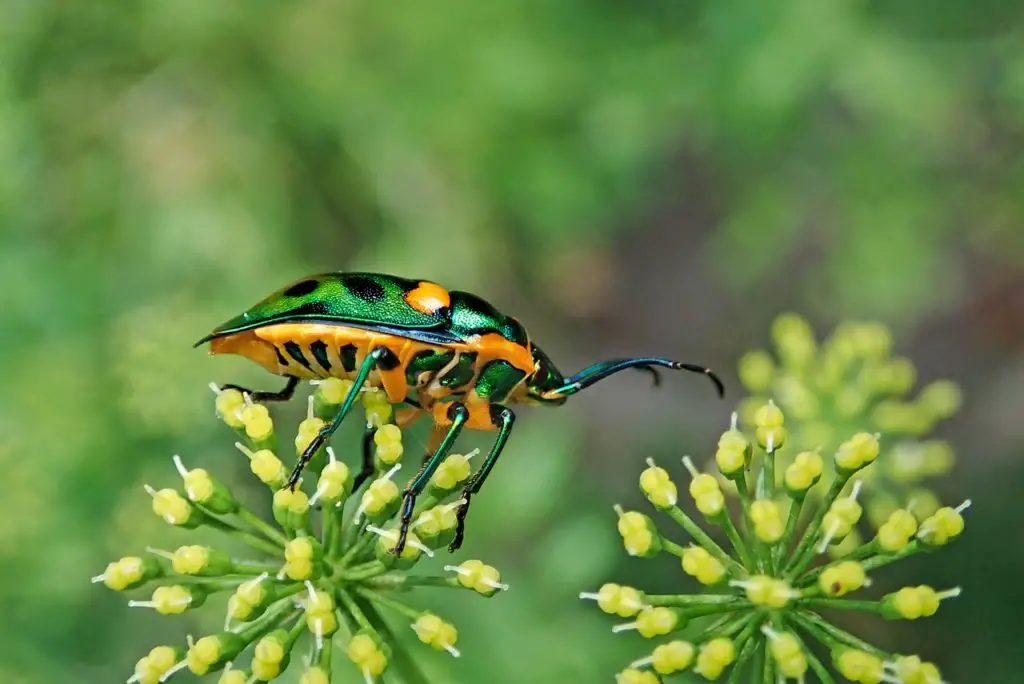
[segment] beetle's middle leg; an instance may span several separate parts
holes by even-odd
[[[463,403],[455,402],[446,405],[447,419],[451,423],[447,430],[435,428],[435,433],[444,435],[417,475],[405,487],[400,517],[399,537],[392,551],[395,555],[400,555],[404,549],[417,496],[421,493],[454,444],[456,439],[469,419],[469,409]]]
[[[373,349],[366,355],[359,368],[353,381],[353,385],[340,408],[330,424],[321,429],[304,451],[292,471],[285,485],[289,489],[294,490],[304,468],[314,455],[330,438],[339,427],[353,405],[369,375],[379,362],[392,353],[385,347],[381,346]]]
[[[361,469],[353,481],[353,491],[357,490],[374,472],[374,460],[373,439],[378,427],[369,425],[365,428],[362,440],[362,454]],[[417,406],[400,409],[395,416],[395,424],[402,430],[424,414],[423,410]]]
[[[299,378],[294,376],[288,376],[287,382],[284,388],[276,392],[266,391],[255,391],[238,385],[230,384],[225,384],[220,387],[221,391],[232,389],[249,396],[254,402],[287,401],[291,399],[299,382]]]

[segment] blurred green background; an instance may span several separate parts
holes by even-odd
[[[620,549],[611,504],[639,505],[636,477],[646,456],[709,455],[741,392],[734,369],[743,350],[766,345],[771,318],[784,309],[808,314],[821,334],[843,318],[877,318],[894,326],[898,351],[917,360],[922,380],[951,377],[964,386],[965,410],[940,428],[959,453],[958,475],[937,485],[946,501],[974,500],[965,535],[947,551],[892,568],[885,584],[965,585],[965,595],[922,623],[863,622],[853,628],[881,645],[938,660],[951,682],[1019,682],[1024,548],[1018,542],[1024,415],[1024,49],[1019,5],[991,0],[893,3],[816,0],[705,2],[475,2],[397,3],[0,0],[0,359],[0,626],[0,683],[122,682],[148,647],[220,625],[214,610],[169,619],[126,607],[123,598],[88,582],[109,560],[152,544],[172,548],[187,538],[150,514],[142,483],[171,484],[174,452],[243,487],[251,480],[226,428],[213,418],[209,380],[278,386],[243,360],[209,359],[190,345],[216,324],[295,277],[323,270],[374,270],[428,278],[480,294],[521,319],[566,372],[614,355],[660,353],[711,365],[723,374],[731,396],[719,404],[701,379],[673,376],[655,393],[644,378],[623,375],[555,410],[526,409],[504,459],[476,504],[462,558],[481,557],[500,568],[514,590],[492,600],[443,592],[431,605],[459,625],[462,660],[420,652],[436,682],[602,682],[648,648],[639,637],[610,634],[611,619],[574,597],[608,579],[660,588],[691,586],[673,562],[629,560]],[[301,401],[281,413],[298,419]]]

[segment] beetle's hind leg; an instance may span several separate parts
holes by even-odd
[[[284,388],[276,392],[264,391],[256,391],[240,386],[232,384],[225,384],[220,387],[221,391],[232,389],[249,396],[253,401],[258,403],[276,401],[287,401],[291,399],[294,394],[300,379],[294,376],[288,376],[287,382]]]
[[[469,509],[471,497],[479,491],[504,449],[513,427],[516,415],[507,406],[491,405],[489,408],[491,412],[491,421],[498,430],[498,434],[490,452],[481,467],[464,488],[462,496],[463,502],[457,510],[457,523],[455,537],[449,547],[449,551],[453,552],[460,548],[463,541],[465,528],[465,519]]]

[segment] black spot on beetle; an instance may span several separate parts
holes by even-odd
[[[312,370],[310,362],[305,358],[299,345],[295,342],[289,341],[284,344],[285,352],[299,363],[306,368]]]
[[[346,372],[354,372],[356,369],[356,361],[357,347],[353,344],[346,344],[340,348],[339,353],[343,367]]]
[[[398,367],[400,361],[397,355],[388,348],[384,347],[378,360],[377,365],[381,370],[388,371]]]
[[[321,301],[313,301],[305,302],[294,308],[287,311],[287,318],[298,317],[306,317],[325,316],[330,313],[325,303]]]
[[[379,282],[367,276],[353,275],[345,278],[344,283],[346,287],[353,295],[362,300],[369,303],[377,303],[383,300],[385,296],[385,289]]]
[[[283,292],[284,296],[293,297],[302,297],[310,294],[318,288],[319,282],[314,279],[307,279],[295,283]]]
[[[329,372],[331,368],[331,364],[327,352],[327,344],[321,340],[315,340],[309,347],[318,364],[324,369],[322,370]]]

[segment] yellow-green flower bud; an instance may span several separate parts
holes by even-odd
[[[685,626],[686,621],[677,610],[660,606],[658,607],[646,607],[637,614],[635,622],[628,626],[635,628],[640,635],[646,638],[651,638],[664,635]]]
[[[276,490],[273,496],[272,512],[275,519],[282,527],[292,530],[309,530],[310,502],[306,494],[300,489],[291,490],[287,488]]]
[[[604,583],[596,593],[581,593],[579,598],[594,600],[602,611],[608,614],[617,615],[624,618],[633,616],[640,612],[644,607],[641,593],[633,587],[619,585],[615,583]]]
[[[431,613],[422,613],[411,626],[421,641],[435,649],[446,651],[455,657],[459,657],[459,651],[454,647],[458,636],[456,628],[450,623]]]
[[[786,468],[784,478],[787,489],[794,498],[801,498],[812,486],[818,482],[823,470],[823,460],[817,452],[807,451],[798,454],[790,465]]]
[[[674,640],[654,648],[651,658],[651,667],[660,675],[667,675],[686,670],[692,663],[696,654],[696,649],[691,642],[680,640]]]
[[[237,656],[247,645],[243,638],[232,632],[224,632],[203,637],[191,645],[186,655],[187,666],[195,675],[203,675],[221,669],[229,662],[233,661]]]
[[[153,593],[150,601],[129,601],[129,607],[138,607],[151,608],[162,615],[180,614],[190,609],[198,608],[206,601],[207,593],[203,588],[197,585],[170,585],[156,588]]]
[[[152,498],[152,509],[154,513],[165,520],[168,524],[189,529],[193,529],[206,522],[206,516],[194,506],[176,490],[168,488],[157,491],[146,484],[145,488]]]
[[[757,429],[767,429],[783,427],[784,423],[784,413],[770,400],[768,403],[761,406],[754,414],[754,424]]]
[[[249,459],[251,472],[265,484],[275,490],[283,486],[287,479],[288,473],[284,465],[270,449],[261,449],[254,452],[244,445],[236,442],[235,446]]]
[[[272,442],[274,434],[274,426],[268,410],[265,406],[257,404],[248,404],[241,409],[240,417],[247,435],[254,444],[269,446]]]
[[[862,651],[851,649],[840,649],[832,652],[833,663],[842,676],[853,682],[859,682],[863,684],[880,684],[885,678],[884,666],[881,660],[875,656]]]
[[[836,469],[842,473],[850,474],[871,463],[876,459],[879,453],[879,438],[864,432],[856,434],[840,446],[835,456]]]
[[[233,620],[240,621],[250,621],[260,616],[278,597],[273,584],[267,581],[267,574],[258,577],[240,584],[228,601],[228,617]]]
[[[371,521],[378,524],[385,522],[394,516],[402,502],[398,486],[391,480],[391,476],[397,471],[400,465],[396,464],[390,471],[383,476],[371,482],[362,496],[359,509]]]
[[[356,633],[349,642],[346,651],[349,658],[366,677],[378,677],[386,670],[388,663],[388,656],[378,643],[368,633]]]
[[[176,467],[184,482],[185,491],[189,500],[217,514],[231,514],[238,510],[239,504],[224,485],[212,477],[205,469],[199,468],[188,470],[184,465],[179,456],[175,455],[173,459]]]
[[[777,543],[782,538],[785,528],[785,524],[779,505],[771,500],[762,499],[753,501],[750,508],[750,514],[754,529],[754,533],[760,541],[770,545]]]
[[[740,380],[749,391],[759,394],[767,392],[771,385],[775,372],[774,364],[770,355],[761,349],[744,354],[739,361],[738,372]]]
[[[824,594],[838,598],[859,589],[867,584],[866,574],[862,564],[856,561],[842,561],[825,569],[819,577],[819,585]]]
[[[901,656],[894,659],[892,668],[897,679],[904,684],[943,684],[941,673],[934,664],[922,661],[918,656]]]
[[[417,535],[428,548],[437,549],[449,545],[454,539],[457,526],[457,510],[461,503],[456,501],[455,503],[436,506],[422,512],[413,525]]]
[[[725,504],[725,498],[719,483],[712,475],[704,473],[696,473],[690,483],[689,491],[699,511],[710,519],[716,517],[723,512]]]
[[[240,391],[233,389],[220,390],[216,385],[211,384],[211,387],[214,391],[216,395],[215,404],[215,409],[218,416],[230,427],[237,429],[241,429],[244,425],[242,418],[242,412],[246,405],[244,396]]]
[[[432,477],[429,484],[431,493],[439,497],[443,497],[458,488],[470,477],[471,469],[469,459],[479,451],[475,450],[466,455],[458,454],[452,454],[444,459]]]
[[[783,580],[763,575],[755,575],[746,580],[731,580],[729,585],[743,588],[749,601],[757,605],[769,608],[779,609],[784,607],[793,599],[799,597],[799,592],[795,591],[788,583]]]
[[[137,661],[132,681],[138,684],[158,684],[165,675],[174,668],[183,655],[181,650],[168,646],[157,646],[149,651],[147,655]]]
[[[619,515],[617,528],[622,538],[624,547],[629,555],[644,558],[654,556],[660,551],[662,546],[660,536],[657,531],[652,520],[647,516],[635,511],[624,512],[617,508]]]
[[[301,456],[317,437],[320,432],[326,425],[324,421],[314,416],[303,420],[298,427],[294,443],[296,454]]]
[[[948,418],[953,415],[959,410],[962,403],[962,397],[959,387],[951,381],[940,380],[931,383],[923,388],[918,398],[918,403],[937,419]]]
[[[367,424],[373,426],[381,426],[392,421],[393,415],[393,408],[388,401],[386,393],[377,388],[373,388],[366,391],[363,397],[363,401]]]
[[[343,403],[353,388],[353,383],[350,379],[328,378],[319,383],[314,394],[315,400],[316,415],[325,420],[334,415],[338,406]],[[319,410],[321,405],[324,409],[323,413]]]
[[[289,541],[285,546],[285,559],[284,572],[290,578],[297,581],[303,581],[313,579],[319,576],[321,568],[322,552],[322,547],[317,539],[310,537],[298,537]]]
[[[188,545],[177,548],[172,557],[172,567],[176,573],[184,575],[201,576],[222,576],[233,571],[233,563],[227,554],[219,550],[198,545]]]
[[[380,467],[391,467],[400,460],[404,452],[401,430],[394,424],[382,424],[375,432],[373,437],[376,448],[375,455]]]
[[[660,684],[658,677],[653,672],[636,668],[627,668],[616,675],[616,684]]]
[[[649,467],[642,472],[639,479],[640,488],[651,503],[659,510],[665,510],[673,507],[678,501],[678,489],[665,470],[655,465],[653,459],[648,459]]]
[[[345,499],[351,490],[353,483],[348,466],[342,462],[336,460],[333,449],[329,446],[327,450],[329,461],[321,471],[315,494],[309,501],[310,506],[314,505],[321,500],[338,505]]]
[[[888,553],[895,553],[905,548],[918,529],[916,519],[910,511],[903,509],[897,509],[891,513],[885,523],[880,526],[876,538],[876,542],[881,551]]]
[[[681,562],[683,570],[703,585],[714,585],[721,581],[725,575],[726,571],[723,564],[702,547],[691,545],[683,551]]]
[[[498,570],[477,560],[468,560],[457,566],[445,566],[445,571],[455,571],[458,583],[465,587],[471,589],[484,596],[492,596],[497,592],[507,590],[508,586],[500,582],[500,574]]]
[[[882,615],[888,619],[900,619],[913,620],[923,617],[929,617],[937,612],[940,602],[945,599],[959,596],[960,588],[955,588],[942,592],[936,592],[932,587],[925,585],[920,585],[915,587],[905,587],[893,593],[888,594],[882,598]]]
[[[216,684],[250,684],[251,677],[249,673],[245,670],[230,669],[226,667],[219,678]]]
[[[400,555],[396,556],[394,552],[399,538],[399,533],[397,529],[382,529],[371,525],[366,529],[377,534],[379,538],[375,547],[375,557],[387,567],[402,570],[407,570],[414,566],[424,551],[432,554],[428,548],[423,544],[414,532],[408,532],[405,544]]]
[[[143,557],[127,556],[108,564],[103,574],[91,578],[93,583],[102,582],[109,588],[115,591],[123,591],[138,588],[150,581],[165,576],[165,565],[157,559],[152,557]]]
[[[957,508],[943,507],[922,522],[917,534],[921,541],[930,546],[942,546],[957,538],[964,529],[964,522],[961,512],[971,504],[969,500]]]
[[[287,668],[292,644],[287,631],[282,628],[271,632],[258,641],[255,645],[251,667],[253,675],[258,681],[269,681],[276,678]]]
[[[733,663],[736,658],[735,646],[732,640],[725,637],[710,640],[700,645],[694,671],[705,678],[713,681],[718,679],[729,665]]]
[[[764,625],[761,629],[769,640],[769,650],[780,674],[787,679],[792,678],[802,681],[808,668],[807,658],[798,640],[793,634],[786,632],[777,632],[770,627]]]

